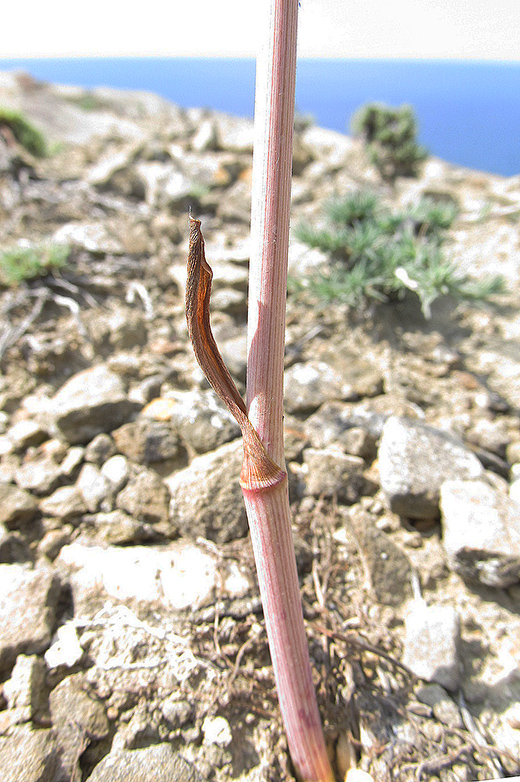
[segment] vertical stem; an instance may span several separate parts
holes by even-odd
[[[267,45],[257,61],[252,210],[252,253],[250,270],[247,380],[249,417],[270,457],[279,465],[284,465],[283,428],[283,363],[285,332],[285,310],[295,89],[296,47],[298,0],[264,0],[269,5]],[[298,775],[305,782],[333,782],[334,777],[328,759],[313,684],[304,626],[292,535],[287,480],[279,484],[260,490],[243,489],[253,545],[275,678],[291,756]]]
[[[249,416],[268,452],[275,462],[283,463],[282,401],[283,397],[283,363],[285,336],[285,305],[287,278],[287,264],[295,91],[297,20],[298,0],[264,0],[268,14],[268,31],[263,40],[265,45],[257,60],[251,230],[253,243],[250,270],[248,328],[248,366],[247,387]]]
[[[282,716],[286,732],[290,754],[299,779],[303,782],[335,782],[327,754],[313,683],[303,619],[293,543],[286,481],[262,493],[243,490],[253,546],[271,656]]]

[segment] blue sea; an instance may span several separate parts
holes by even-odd
[[[311,115],[318,125],[342,132],[349,132],[352,115],[361,105],[370,101],[382,101],[392,105],[407,103],[413,105],[419,124],[419,139],[432,154],[454,163],[483,171],[507,175],[520,174],[520,63],[443,61],[341,60],[303,59],[298,62],[296,104],[298,113]],[[153,91],[184,107],[205,106],[240,116],[253,117],[254,102],[255,62],[249,59],[156,58],[72,58],[68,59],[0,59],[0,70],[25,70],[36,78],[64,84],[75,84],[87,87],[106,86]]]

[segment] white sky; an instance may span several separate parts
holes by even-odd
[[[24,3],[16,0],[5,4],[2,13],[2,35],[0,39],[0,58],[54,56],[256,56],[265,0],[143,0],[133,3],[116,0],[89,0],[83,3],[72,3],[68,0],[30,0]],[[301,0],[299,23],[299,57],[392,58],[424,58],[520,60],[520,0]]]

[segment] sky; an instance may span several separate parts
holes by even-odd
[[[268,0],[148,0],[132,4],[118,0],[92,0],[78,5],[67,0],[48,0],[44,2],[10,2],[3,8],[0,58],[24,57],[124,56],[207,57],[217,56],[255,57],[257,52]],[[301,0],[299,15],[299,57],[457,59],[520,61],[520,0],[378,0]]]

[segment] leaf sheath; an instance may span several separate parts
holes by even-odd
[[[236,419],[241,429],[244,443],[244,458],[240,480],[243,490],[251,492],[260,491],[283,482],[286,478],[286,472],[275,463],[267,454],[264,447],[248,417],[245,404],[223,360],[211,330],[210,319],[210,299],[213,273],[205,258],[205,245],[200,221],[190,216],[190,231],[186,293],[186,315],[189,335],[196,358],[203,371],[208,382]]]

